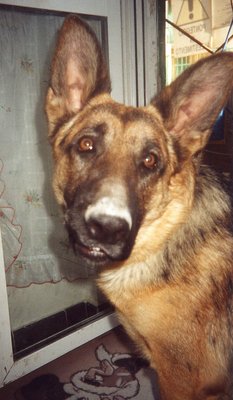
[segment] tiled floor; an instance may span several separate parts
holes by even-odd
[[[146,367],[144,362],[134,354],[133,346],[120,327],[116,329],[106,334],[52,362],[32,373],[0,390],[0,400],[115,400],[122,400],[126,399],[143,400],[158,400],[155,374],[151,369]]]

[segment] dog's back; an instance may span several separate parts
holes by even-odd
[[[116,307],[121,321],[144,355],[158,372],[162,400],[233,399],[233,377],[232,373],[233,357],[232,329],[233,295],[233,246],[231,201],[226,189],[215,173],[201,165],[201,153],[207,142],[215,119],[228,98],[232,86],[233,74],[233,54],[227,53],[202,60],[185,72],[171,85],[154,98],[148,107],[135,108],[116,103],[109,95],[110,85],[107,69],[94,35],[86,25],[73,15],[66,20],[60,34],[52,66],[51,85],[48,92],[46,108],[49,122],[50,139],[53,147],[55,162],[54,187],[57,199],[63,208],[70,238],[80,260],[100,267],[98,284]]]

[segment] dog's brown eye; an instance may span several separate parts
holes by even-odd
[[[144,158],[143,163],[144,165],[147,169],[151,169],[152,170],[156,168],[158,164],[158,158],[156,154],[152,152],[151,152]]]
[[[89,152],[93,151],[94,147],[94,145],[93,140],[89,137],[84,137],[80,139],[78,143],[78,147],[79,151],[84,152]]]

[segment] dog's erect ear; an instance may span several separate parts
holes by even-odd
[[[107,64],[104,59],[99,43],[92,29],[76,15],[72,15],[66,18],[59,33],[51,68],[51,80],[46,101],[46,111],[48,116],[50,128],[50,133],[58,121],[66,115],[72,114],[81,110],[90,98],[99,94],[111,91],[111,86]]]
[[[171,85],[166,87],[161,93],[152,100],[152,104],[158,108],[162,116],[166,128],[180,144],[180,146],[184,149],[186,154],[192,155],[201,150],[207,143],[211,129],[220,111],[225,104],[233,87],[233,53],[222,53],[202,59],[198,62],[181,74]]]

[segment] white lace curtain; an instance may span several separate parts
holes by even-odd
[[[63,227],[61,217],[53,196],[51,186],[52,164],[47,137],[47,130],[44,112],[44,99],[48,83],[50,61],[57,31],[63,22],[63,16],[3,9],[0,5],[0,222],[7,282],[9,286],[25,287],[33,283],[57,282],[64,278],[71,280],[88,277],[90,272],[82,266],[78,265],[72,252],[69,248],[66,233]]]

